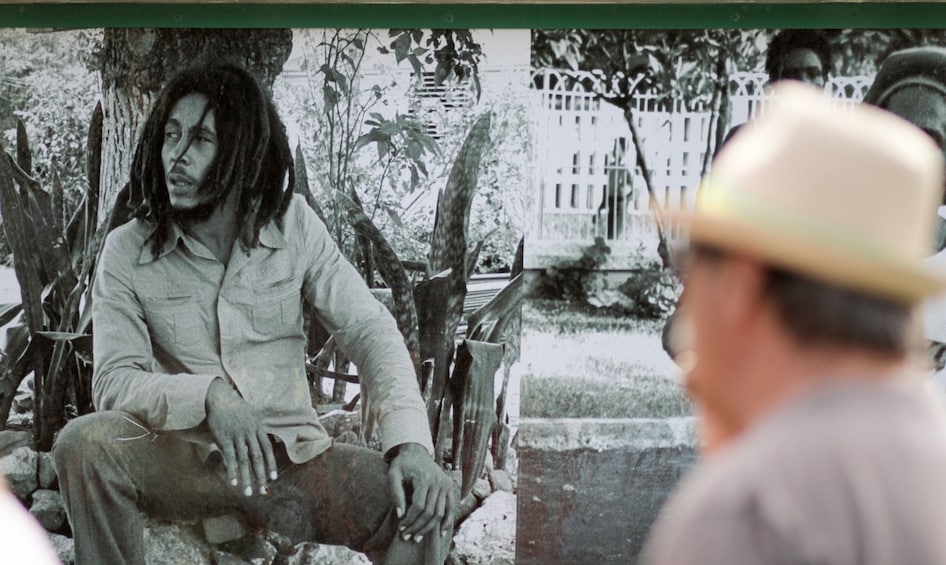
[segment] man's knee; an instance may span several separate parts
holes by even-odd
[[[102,462],[103,454],[116,439],[129,432],[136,431],[146,436],[150,431],[125,413],[118,411],[105,411],[88,414],[71,420],[58,435],[51,453],[57,472],[61,473],[85,462]],[[134,427],[135,431],[128,428]]]

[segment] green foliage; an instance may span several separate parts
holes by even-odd
[[[649,261],[631,269],[631,275],[620,285],[619,290],[633,302],[627,313],[638,318],[659,320],[665,319],[674,311],[679,295],[679,282],[673,274],[654,261]]]
[[[583,249],[580,257],[576,259],[568,259],[545,269],[535,291],[537,297],[543,298],[585,302],[593,288],[595,278],[598,270],[606,261],[611,250],[605,243],[604,239],[596,236],[594,244]]]
[[[16,135],[16,120],[21,120],[26,126],[32,157],[32,168],[27,173],[44,186],[51,187],[57,175],[63,187],[63,196],[67,209],[74,209],[87,191],[85,140],[87,125],[99,94],[99,77],[90,67],[98,48],[101,33],[90,31],[53,31],[14,29],[0,29],[0,132],[7,147],[13,146]],[[11,252],[5,238],[0,237],[0,262],[11,264]]]
[[[409,30],[391,29],[388,36],[393,39],[387,47],[379,47],[379,53],[386,54],[393,51],[398,64],[407,59],[417,76],[422,74],[426,66],[436,63],[434,72],[435,84],[439,85],[450,79],[461,81],[472,80],[477,97],[480,96],[479,62],[482,57],[482,50],[480,45],[474,41],[470,30],[456,29]]]
[[[20,287],[22,305],[9,305],[2,310],[9,313],[22,309],[20,318],[4,317],[4,321],[11,322],[0,365],[0,421],[6,422],[14,390],[30,371],[35,374],[36,392],[33,436],[38,449],[47,450],[51,447],[53,436],[63,424],[68,413],[84,412],[91,408],[91,361],[90,310],[86,295],[104,232],[104,225],[96,229],[95,198],[85,198],[70,216],[70,222],[64,222],[65,212],[61,186],[54,181],[51,191],[46,191],[37,180],[27,175],[29,148],[24,128],[20,128],[21,135],[17,138],[17,161],[0,151],[0,200],[4,213],[4,232],[13,250],[15,271]],[[93,131],[90,136],[98,139],[101,131]],[[90,162],[97,163],[98,156],[90,156]],[[92,122],[101,128],[101,120]]]
[[[284,81],[277,81],[277,99],[282,99],[284,111],[307,133],[300,141],[314,191],[334,234],[346,252],[363,269],[369,265],[358,258],[364,255],[343,218],[340,223],[335,194],[356,192],[368,217],[376,224],[402,260],[424,262],[430,247],[437,192],[445,184],[452,162],[477,113],[493,113],[492,142],[487,148],[470,219],[470,244],[484,242],[475,272],[508,272],[523,226],[530,135],[527,91],[521,85],[491,82],[479,83],[478,64],[481,49],[467,30],[391,30],[386,38],[366,30],[301,31],[303,38],[308,90],[294,90]],[[465,111],[420,112],[413,107],[418,69],[423,72],[436,63],[438,80],[480,91],[479,103]],[[391,56],[400,63],[408,63],[415,76],[405,81],[404,72],[389,65]],[[427,133],[432,127],[440,134],[435,141]],[[326,97],[326,86],[334,93]]]
[[[309,136],[299,140],[314,183],[312,188],[325,213],[331,231],[348,256],[361,263],[362,271],[372,271],[363,242],[359,243],[347,223],[342,197],[361,202],[365,213],[386,234],[398,231],[417,232],[417,226],[404,225],[404,203],[427,179],[430,160],[439,156],[439,148],[416,119],[390,110],[397,95],[406,89],[395,76],[386,76],[373,67],[372,54],[382,45],[376,34],[368,30],[301,30],[308,88],[305,92],[293,91],[285,84],[276,94],[289,101],[287,111]],[[419,259],[423,253],[413,254]]]
[[[765,34],[764,30],[699,29],[691,30],[534,30],[532,48],[534,65],[538,67],[553,67],[592,71],[597,77],[596,91],[620,107],[624,107],[631,92],[638,89],[660,95],[664,102],[682,100],[687,108],[710,104],[715,86],[718,81],[717,62],[722,59],[726,74],[755,67],[761,62],[760,43]]]

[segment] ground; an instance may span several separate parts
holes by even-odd
[[[680,385],[680,371],[662,349],[659,338],[664,322],[639,320],[582,304],[547,300],[528,299],[523,307],[521,416],[527,418],[659,418],[691,415],[691,408]]]

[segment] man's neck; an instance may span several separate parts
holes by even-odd
[[[787,341],[774,345],[768,350],[752,357],[758,361],[754,367],[744,367],[756,374],[766,374],[765,378],[754,392],[754,400],[743,405],[742,428],[750,427],[775,410],[806,394],[825,386],[844,383],[876,383],[888,381],[909,371],[911,367],[910,359],[906,356],[876,353],[863,348],[801,345],[795,342]]]
[[[223,204],[214,209],[213,213],[204,221],[193,222],[181,227],[185,232],[205,246],[221,263],[227,266],[233,245],[240,233],[240,229],[236,217],[236,200],[228,198]]]

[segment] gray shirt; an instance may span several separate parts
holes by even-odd
[[[837,385],[811,393],[775,413],[735,443],[700,464],[679,485],[652,530],[641,561],[648,565],[830,564],[895,565],[946,564],[946,418],[941,400],[918,374],[890,382]]]

